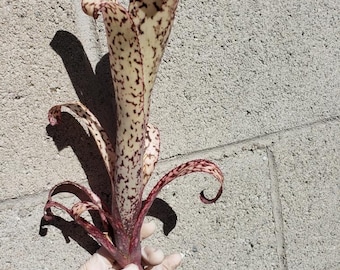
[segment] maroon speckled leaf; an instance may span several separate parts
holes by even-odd
[[[145,99],[144,110],[147,118],[149,116],[150,98],[155,81],[157,73],[174,20],[176,8],[178,4],[178,0],[130,0],[129,11],[138,30],[138,37],[140,44],[142,56],[145,88],[146,89],[144,99]]]
[[[116,144],[114,149],[104,130],[96,118],[85,106],[78,102],[54,106],[49,112],[49,119],[51,126],[59,123],[61,119],[61,111],[65,110],[76,115],[76,119],[86,124],[99,149],[110,177],[112,185],[112,199],[111,212],[91,190],[72,182],[65,182],[55,186],[50,192],[45,208],[45,219],[54,218],[51,208],[55,207],[65,211],[93,237],[104,247],[108,250],[112,257],[122,268],[128,264],[135,263],[142,269],[141,262],[140,231],[144,218],[156,197],[162,188],[176,178],[194,172],[204,172],[212,175],[220,182],[220,188],[214,198],[207,198],[202,191],[200,197],[203,203],[213,203],[221,196],[223,187],[223,176],[221,170],[212,162],[200,159],[187,162],[175,168],[162,177],[154,187],[142,207],[142,198],[143,188],[151,176],[159,157],[160,143],[159,130],[148,122],[150,103],[150,97],[158,69],[173,23],[178,0],[130,0],[128,11],[115,0],[82,0],[82,8],[85,13],[95,18],[102,14],[106,31],[112,78],[114,83],[117,115],[117,123]],[[81,200],[69,208],[53,200],[53,196],[62,192],[69,192],[74,194]],[[104,233],[81,216],[86,211],[98,211],[104,227]],[[111,230],[110,225],[113,230],[113,235],[107,235]]]
[[[99,197],[90,190],[83,186],[69,181],[66,181],[58,184],[52,188],[49,194],[47,202],[44,209],[45,214],[44,217],[46,221],[53,219],[55,215],[53,213],[51,208],[57,208],[65,211],[74,219],[76,223],[82,226],[87,232],[90,235],[101,245],[106,248],[115,260],[124,264],[126,259],[116,248],[108,234],[108,222],[112,227],[113,229],[121,232],[125,232],[120,221],[113,218],[105,205],[103,205]],[[81,201],[75,204],[70,209],[59,202],[53,201],[52,197],[63,192],[72,193],[78,197]],[[91,223],[84,219],[81,215],[84,211],[88,211],[93,210],[98,211],[101,218],[104,231],[103,232]],[[122,238],[126,237],[122,234]]]
[[[109,49],[110,63],[112,76],[115,87],[115,95],[117,107],[117,122],[116,145],[115,150],[117,157],[115,168],[115,190],[113,195],[116,201],[125,229],[128,231],[133,227],[135,220],[141,206],[141,193],[142,189],[144,144],[145,134],[144,99],[144,92],[143,69],[137,30],[127,10],[120,5],[110,2],[106,2],[101,5],[101,12],[104,20],[107,36],[107,41]]]
[[[217,165],[210,161],[202,159],[196,159],[198,160],[193,160],[180,165],[173,169],[163,176],[153,188],[145,201],[145,202],[138,218],[137,223],[140,227],[146,215],[155,199],[163,187],[178,177],[186,175],[191,173],[198,172],[202,172],[210,174],[214,176],[220,183],[220,187],[215,197],[210,199],[205,196],[203,190],[200,194],[200,198],[202,202],[208,204],[216,202],[222,194],[223,188],[224,177],[222,172]],[[135,228],[135,233],[141,228]]]
[[[143,185],[145,186],[150,178],[155,168],[157,162],[158,162],[160,150],[160,136],[159,131],[156,127],[149,123],[148,123],[146,132],[145,143],[145,151],[143,161],[143,174],[144,172]]]
[[[95,193],[83,186],[73,182],[65,181],[54,186],[50,191],[48,196],[48,200],[46,204],[44,209],[46,214],[45,215],[45,219],[49,219],[54,216],[50,208],[52,207],[56,207],[60,208],[64,210],[73,217],[78,214],[60,204],[55,202],[52,197],[60,193],[69,193],[73,194],[79,198],[83,202],[88,202],[96,206],[98,211],[101,218],[104,229],[108,230],[108,223],[105,212],[108,213],[108,208],[102,203],[100,199]]]
[[[71,113],[79,117],[75,118],[80,122],[85,123],[89,131],[93,137],[101,154],[111,181],[113,182],[114,176],[114,166],[116,158],[114,150],[112,145],[107,134],[101,125],[96,117],[91,113],[89,109],[85,107],[86,106],[79,102],[74,102],[72,103],[67,103],[55,106],[50,109],[48,113],[48,117],[49,121],[52,126],[57,124],[61,122],[61,112],[64,111]]]

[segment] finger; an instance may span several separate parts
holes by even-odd
[[[122,269],[124,270],[139,270],[138,266],[134,264],[131,264],[127,265],[127,266]]]
[[[144,239],[148,237],[154,233],[156,229],[156,225],[154,221],[150,221],[152,222],[144,223],[143,224],[141,230],[141,238]]]
[[[81,266],[79,270],[106,270],[111,269],[116,270],[119,268],[112,268],[112,265],[110,261],[104,256],[98,253],[94,253],[89,260],[87,260],[85,264]]]
[[[145,269],[146,270],[174,270],[178,267],[179,267],[184,256],[183,254],[175,253],[176,254],[172,254],[166,257],[161,264],[154,266],[150,266]]]
[[[169,270],[173,270],[177,268],[181,264],[182,260],[184,257],[184,255],[180,253],[175,253],[168,256],[163,260],[162,264],[165,268],[165,269]]]
[[[146,246],[142,248],[142,255],[143,261],[146,265],[150,266],[154,266],[160,264],[161,264],[164,259],[164,253],[159,249],[154,248],[149,246]]]

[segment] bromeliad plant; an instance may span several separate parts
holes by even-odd
[[[189,161],[173,169],[160,179],[143,202],[142,197],[144,188],[152,174],[159,157],[160,143],[159,129],[149,123],[150,94],[155,81],[156,75],[173,22],[178,0],[130,0],[128,10],[114,0],[82,0],[82,6],[83,11],[95,19],[102,14],[106,30],[109,53],[111,72],[115,90],[115,98],[117,114],[117,129],[115,146],[111,143],[107,134],[95,116],[80,102],[69,103],[55,106],[50,109],[48,116],[51,125],[57,125],[61,120],[61,112],[66,111],[76,116],[78,120],[84,122],[95,141],[101,154],[111,182],[112,202],[110,207],[106,206],[97,195],[87,188],[69,181],[61,183],[52,188],[45,206],[45,220],[53,219],[52,207],[64,210],[94,238],[103,247],[107,250],[110,256],[122,268],[131,263],[135,264],[142,270],[141,257],[140,232],[144,219],[156,197],[162,188],[177,177],[196,172],[203,172],[213,175],[221,185],[215,198],[209,199],[201,191],[200,198],[203,203],[213,203],[222,195],[223,175],[219,168],[212,162],[201,159]],[[62,192],[69,192],[78,196],[81,200],[70,208],[58,202],[53,200],[53,196]],[[102,224],[100,229],[81,216],[86,211],[98,211]]]

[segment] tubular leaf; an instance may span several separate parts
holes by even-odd
[[[115,95],[117,107],[117,125],[116,146],[115,150],[117,157],[115,168],[115,182],[116,188],[114,196],[126,230],[130,230],[134,223],[134,220],[139,211],[141,204],[142,176],[143,178],[142,166],[144,150],[145,127],[144,106],[144,96],[145,90],[143,76],[143,67],[137,30],[127,10],[119,4],[110,2],[102,3],[101,10],[104,20],[107,36],[107,41],[109,49],[111,72],[115,88]]]
[[[143,62],[145,90],[145,100],[144,109],[147,118],[149,114],[150,99],[152,88],[153,88],[157,73],[173,23],[176,9],[178,4],[178,0],[131,0],[129,6],[129,11],[138,30],[138,36],[140,44]]]
[[[160,150],[160,138],[159,131],[156,127],[149,123],[148,123],[146,132],[145,143],[145,150],[143,164],[143,174],[144,172],[143,185],[145,186],[150,178],[155,168],[157,162],[158,162]]]

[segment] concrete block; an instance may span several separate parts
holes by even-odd
[[[167,237],[163,235],[160,222],[158,234],[148,241],[154,245],[158,245],[168,253],[178,251],[187,255],[182,266],[186,269],[338,269],[340,264],[339,251],[339,151],[340,79],[338,75],[340,54],[339,37],[338,2],[334,0],[319,1],[312,3],[293,0],[276,3],[261,0],[256,2],[215,0],[208,3],[189,0],[180,2],[174,26],[154,90],[151,111],[151,122],[160,128],[162,141],[161,159],[154,179],[178,163],[194,158],[209,158],[216,161],[226,174],[225,193],[215,205],[201,205],[197,194],[204,189],[210,195],[218,188],[213,180],[200,174],[190,175],[173,183],[161,193],[161,197],[177,215],[177,224]],[[1,57],[0,108],[2,119],[0,130],[0,269],[74,269],[84,262],[98,246],[67,218],[49,227],[46,237],[39,236],[41,216],[48,189],[62,180],[71,180],[88,184],[100,196],[107,199],[110,195],[107,174],[93,140],[71,116],[65,115],[62,126],[48,127],[47,114],[50,107],[60,103],[79,100],[91,109],[112,137],[114,133],[111,83],[104,30],[100,20],[95,22],[80,11],[80,0],[64,1],[19,0],[15,1],[1,1],[0,6],[3,33],[0,44]],[[68,233],[71,240],[67,245],[60,229]],[[71,203],[71,198],[65,197],[66,202]]]
[[[0,154],[0,180],[1,186],[0,201],[10,198],[18,197],[27,194],[33,194],[49,187],[58,174],[60,164],[57,160],[60,156],[51,138],[46,132],[47,120],[47,112],[51,106],[62,101],[71,100],[76,98],[71,82],[60,58],[50,45],[57,31],[62,29],[66,31],[74,32],[74,12],[73,5],[68,1],[49,2],[45,1],[2,1],[1,8],[3,33],[0,44],[1,56],[0,108],[3,117],[0,132],[1,141]],[[69,171],[76,167],[77,161],[69,162]]]
[[[198,153],[189,158],[213,158],[216,163],[220,165],[225,175],[224,193],[218,202],[212,205],[205,205],[201,203],[198,196],[200,191],[205,190],[206,194],[213,196],[218,187],[212,178],[203,174],[194,174],[175,180],[158,196],[171,206],[177,215],[177,224],[173,231],[166,237],[159,231],[157,236],[146,242],[160,247],[168,253],[179,252],[185,254],[182,269],[277,269],[279,264],[275,234],[275,227],[272,214],[270,182],[266,149],[250,150],[239,145],[233,149],[223,149],[217,150],[212,154]],[[178,159],[166,164],[167,168],[179,163]],[[162,165],[162,170],[166,166]],[[159,227],[163,226],[159,222]]]
[[[45,193],[38,196],[28,196],[23,198],[2,202],[0,206],[0,249],[1,253],[0,264],[0,269],[4,270],[27,269],[42,269],[46,270],[67,269],[76,269],[91,255],[86,251],[80,245],[86,245],[93,244],[93,240],[83,233],[79,228],[72,223],[70,218],[66,221],[55,222],[58,227],[48,226],[47,233],[40,225],[43,212],[42,212],[47,196]],[[67,203],[70,199],[64,199],[63,202]],[[66,229],[64,237],[62,231]]]
[[[180,3],[174,26],[154,90],[151,120],[161,129],[162,142],[162,157],[169,157],[226,144],[249,138],[274,132],[312,122],[327,117],[339,115],[338,98],[340,94],[338,70],[339,70],[339,35],[338,2],[331,0],[314,3],[295,1],[283,1],[279,3],[266,1],[229,1],[219,0],[207,2],[188,1],[180,1]]]
[[[101,121],[104,127],[112,134],[113,126],[112,121],[113,113],[110,93],[103,87],[112,87],[112,83],[102,74],[108,71],[108,62],[99,65],[98,70],[93,71],[92,64],[97,64],[100,58],[97,51],[87,44],[94,42],[92,21],[83,14],[80,7],[80,1],[59,1],[55,3],[51,3],[44,1],[17,1],[1,5],[4,31],[9,34],[2,36],[1,48],[3,60],[1,66],[0,109],[3,116],[3,123],[0,129],[0,182],[2,186],[0,193],[0,201],[40,192],[48,189],[62,180],[83,181],[96,176],[104,181],[108,178],[93,140],[73,118],[67,115],[63,116],[63,123],[57,127],[48,126],[47,112],[54,105],[62,103],[80,100],[94,112]],[[83,43],[89,47],[84,49]]]
[[[162,229],[162,223],[158,222],[158,233],[146,242],[155,246],[161,247],[166,253],[181,252],[186,255],[182,268],[187,269],[240,269],[274,269],[278,264],[269,190],[270,186],[267,167],[266,154],[263,149],[254,151],[242,150],[238,153],[228,154],[222,150],[205,158],[217,157],[216,162],[220,165],[226,176],[225,190],[219,201],[212,205],[205,205],[200,202],[198,195],[201,190],[205,190],[207,196],[213,196],[219,187],[211,177],[200,174],[193,174],[176,180],[163,191],[160,198],[164,199],[163,206],[158,211],[170,210],[171,215],[165,216],[165,226],[176,225],[166,238]],[[51,225],[43,227],[47,230],[46,236],[40,237],[44,232],[39,226],[43,207],[47,194],[43,193],[38,195],[2,202],[0,211],[1,253],[0,263],[7,269],[75,269],[91,255],[87,251],[93,252],[97,248],[96,244],[77,227],[73,225],[70,219],[62,213],[59,214],[67,221],[58,221],[55,228]],[[163,172],[183,160],[177,160],[169,163],[160,165],[159,171]],[[58,200],[70,205],[73,200],[65,196]],[[66,243],[62,233],[59,229],[63,229],[70,238],[70,243]],[[167,203],[169,208],[163,208]]]
[[[339,137],[340,127],[339,120],[326,123],[321,123],[296,131],[283,134],[273,148],[276,162],[283,219],[283,229],[286,245],[286,251],[288,262],[288,269],[339,269],[340,263],[339,249],[340,245],[340,234],[339,223],[340,215],[339,208],[340,204],[339,197],[340,172],[339,168],[340,160],[340,141]]]

